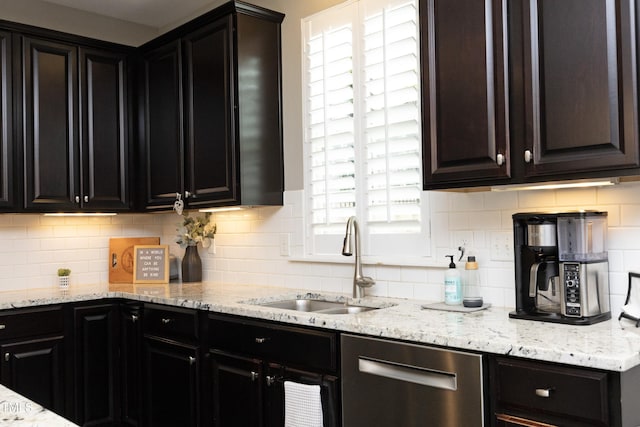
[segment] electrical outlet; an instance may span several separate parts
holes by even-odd
[[[280,235],[280,239],[279,243],[280,253],[281,256],[290,256],[290,240],[289,235],[290,234],[286,233]]]
[[[493,261],[513,261],[513,237],[512,233],[504,231],[506,232],[493,232],[491,236],[490,259]]]

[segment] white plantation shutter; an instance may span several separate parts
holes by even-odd
[[[304,66],[305,186],[309,209],[309,252],[338,254],[347,219],[353,215],[357,215],[362,233],[364,251],[369,254],[426,255],[428,247],[428,220],[422,198],[420,103],[418,45],[418,14],[416,0],[359,0],[339,5],[303,20]]]

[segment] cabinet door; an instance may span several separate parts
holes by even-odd
[[[264,380],[263,365],[259,359],[245,358],[214,351],[210,351],[211,370],[212,374],[213,425],[219,427],[256,427],[264,425],[263,420],[262,391]]]
[[[234,110],[235,94],[233,90],[232,65],[233,40],[232,35],[232,17],[228,16],[184,37],[186,121],[186,190],[190,192],[188,202],[190,206],[196,206],[213,200],[230,203],[238,201],[237,186],[237,161],[236,144],[234,138]]]
[[[121,343],[120,362],[121,360],[121,376],[122,404],[121,419],[122,425],[136,427],[142,425],[142,396],[141,392],[142,378],[142,321],[141,316],[142,310],[140,306],[124,304],[121,309],[120,319]]]
[[[638,149],[636,68],[635,59],[635,3],[628,0],[529,0],[522,3],[524,83],[526,149],[532,151],[532,159],[527,165],[526,176],[557,174],[565,172],[596,171],[635,167],[639,166]]]
[[[128,208],[128,133],[127,106],[126,55],[104,51],[79,48],[81,93],[80,110],[82,129],[81,151],[82,187],[81,202],[84,209],[107,209],[122,210]]]
[[[319,385],[321,394],[323,422],[324,427],[337,427],[341,425],[340,418],[340,401],[339,392],[340,384],[336,376],[300,370],[274,363],[268,363],[265,376],[266,381],[265,402],[265,418],[267,426],[283,426],[285,421],[285,388],[284,383],[288,381],[310,385]]]
[[[64,377],[63,336],[52,337],[6,343],[0,345],[0,351],[2,355],[2,362],[0,374],[0,379],[3,384],[24,396],[59,414],[64,415]]]
[[[171,206],[176,197],[176,193],[184,193],[183,178],[183,149],[181,63],[181,43],[177,41],[163,46],[148,53],[143,58],[143,76],[142,87],[144,94],[143,100],[144,116],[144,130],[141,139],[145,156],[146,175],[145,206],[149,208]]]
[[[198,351],[196,347],[154,338],[144,338],[144,358],[145,376],[144,380],[145,398],[145,424],[154,427],[196,426],[200,424],[199,416],[200,404],[199,376],[200,372]]]
[[[75,197],[80,195],[77,167],[78,163],[77,76],[77,55],[75,46],[27,37],[23,37],[22,44],[24,110],[23,125],[25,177],[25,207],[29,209],[76,209]]]
[[[76,413],[75,422],[82,425],[101,426],[109,426],[116,422],[118,392],[118,352],[119,344],[117,340],[118,308],[116,304],[103,304],[94,306],[74,307],[75,383],[75,395]]]
[[[16,142],[13,132],[13,87],[12,70],[13,70],[11,49],[12,47],[12,38],[11,33],[0,31],[0,209],[15,210],[19,208],[17,195],[18,183],[22,185],[22,179],[15,179],[19,178],[18,171],[14,169],[17,164],[14,157],[17,151],[15,148]]]
[[[468,0],[420,0],[421,28],[421,55],[423,78],[423,151],[425,188],[435,188],[438,184],[510,178],[508,118],[506,98],[508,93],[507,64],[505,57],[505,29],[506,2],[491,0],[478,1]]]

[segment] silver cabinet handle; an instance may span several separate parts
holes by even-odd
[[[496,162],[498,166],[502,166],[503,165],[505,160],[505,156],[503,154],[499,153],[498,153],[496,157]]]
[[[139,316],[134,314],[132,314],[131,317],[131,321],[135,323],[139,318]]]
[[[256,371],[251,371],[250,374],[250,378],[252,382],[255,382],[259,377],[259,373],[255,372]]]
[[[185,199],[187,199],[191,197],[192,195],[193,194],[189,191],[185,191]]]
[[[551,388],[548,388],[544,389],[536,389],[535,392],[536,396],[544,398],[549,398],[551,394],[551,392],[555,389]]]
[[[266,342],[267,340],[267,338],[261,337],[256,337],[255,340],[256,343],[261,344]]]
[[[273,385],[276,381],[277,380],[276,376],[266,376],[266,382],[267,386],[269,386]]]
[[[6,362],[9,362],[10,360],[10,353],[6,352],[8,353],[5,353],[4,358]]]
[[[196,362],[196,358],[192,356],[189,356],[189,363],[190,365],[194,365]]]
[[[172,320],[173,319],[167,318],[162,318],[161,320],[162,324],[169,324]]]
[[[524,155],[524,159],[525,163],[530,163],[533,157],[533,155],[531,151],[529,150],[525,150]]]
[[[6,328],[6,325],[4,324],[0,324],[0,330],[2,330]]]
[[[83,197],[85,203],[88,203],[89,201],[89,196],[85,195],[84,198]]]
[[[80,198],[79,196],[75,196],[75,203],[80,203]]]

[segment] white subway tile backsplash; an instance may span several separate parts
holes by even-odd
[[[474,252],[479,262],[482,291],[485,301],[495,305],[513,307],[515,303],[513,262],[491,261],[489,251],[492,232],[512,233],[512,213],[543,210],[596,209],[608,211],[608,235],[612,312],[615,317],[626,296],[628,271],[640,271],[640,183],[628,183],[619,186],[594,190],[462,193],[430,192],[432,258],[441,268],[365,265],[364,273],[377,281],[367,294],[434,301],[443,299],[443,281],[447,263],[443,255],[457,253],[457,246],[466,241],[467,249]],[[55,286],[55,271],[60,267],[72,268],[72,283],[94,283],[108,280],[108,246],[110,237],[161,236],[161,243],[170,245],[170,251],[180,259],[185,251],[175,244],[176,229],[181,219],[174,213],[158,214],[128,214],[111,217],[85,218],[59,218],[36,215],[0,215],[0,290]],[[234,283],[247,283],[306,289],[311,291],[338,292],[351,295],[354,263],[319,263],[294,261],[280,255],[280,237],[288,234],[291,254],[298,257],[304,253],[304,191],[287,191],[285,195],[285,206],[255,208],[239,212],[217,213],[212,216],[218,226],[215,255],[201,248],[204,280]]]
[[[583,188],[581,189],[569,189],[557,190],[556,193],[557,204],[565,207],[569,210],[584,209],[585,206],[597,204],[597,189],[593,188]]]
[[[485,209],[484,201],[484,197],[483,193],[479,192],[475,192],[473,193],[456,193],[452,194],[450,205],[452,211],[463,211],[468,212],[481,211]]]
[[[530,191],[522,191],[518,193],[518,207],[521,209],[537,210],[543,208],[551,208],[556,206],[556,191],[542,190],[532,190]]]
[[[621,205],[620,210],[621,226],[626,227],[640,227],[640,204],[634,204],[632,205]]]

